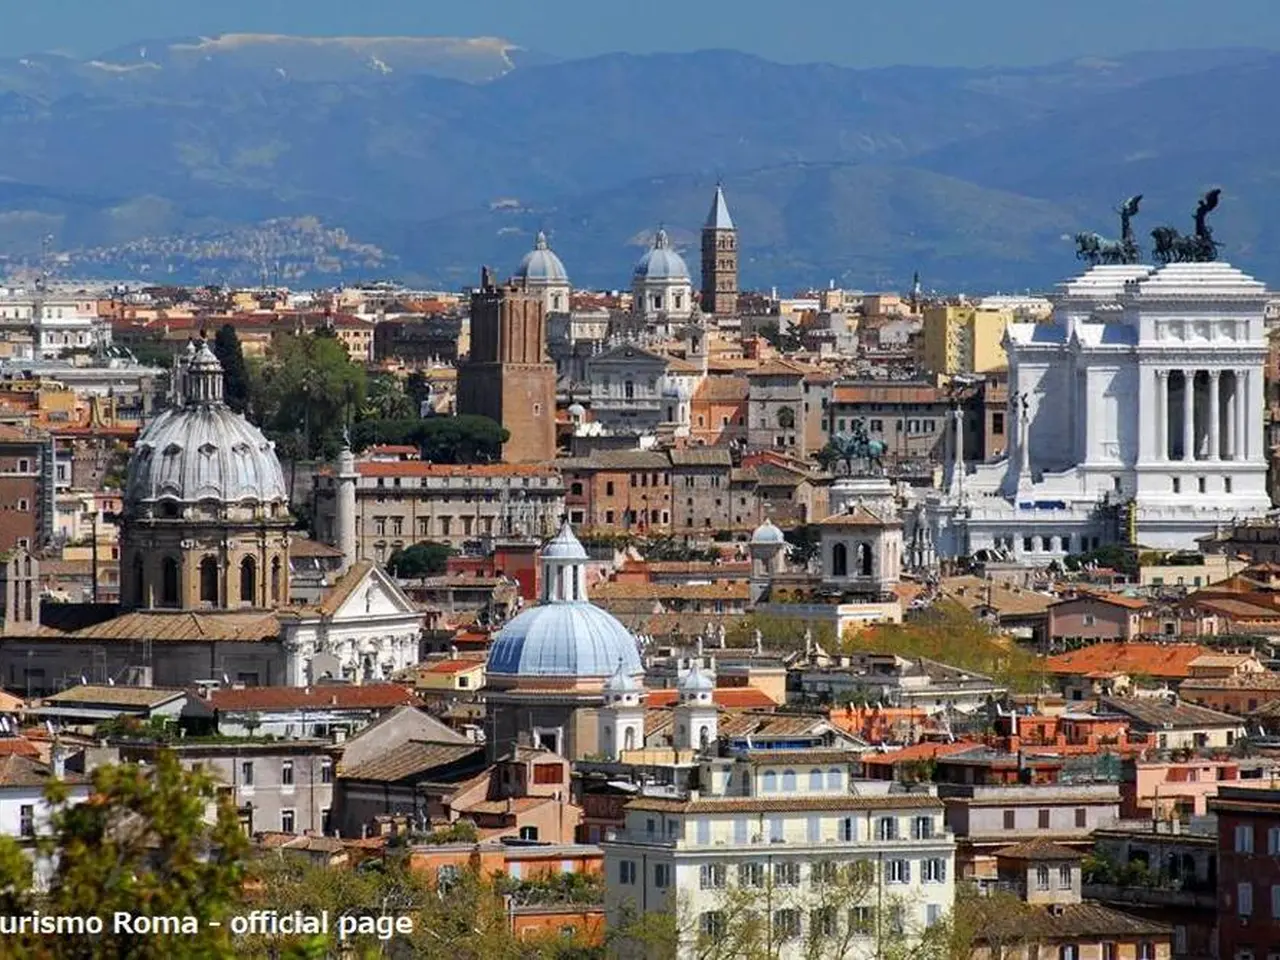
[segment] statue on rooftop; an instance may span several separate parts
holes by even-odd
[[[1161,226],[1152,231],[1155,247],[1154,253],[1155,259],[1164,264],[1179,262],[1209,262],[1216,259],[1219,245],[1214,239],[1212,229],[1207,222],[1207,215],[1218,207],[1221,191],[1218,187],[1205,193],[1199,200],[1194,216],[1195,233],[1186,237],[1170,226]]]
[[[1121,217],[1121,239],[1113,240],[1092,232],[1081,232],[1076,235],[1077,257],[1092,266],[1103,264],[1128,264],[1140,262],[1141,254],[1132,230],[1131,221],[1138,212],[1143,195],[1137,194],[1126,200],[1114,210]]]

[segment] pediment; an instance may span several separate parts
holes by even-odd
[[[381,617],[403,615],[419,616],[420,612],[395,581],[379,568],[371,566],[350,591],[333,615],[333,620],[358,620],[370,617]]]

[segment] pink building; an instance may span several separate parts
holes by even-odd
[[[1233,759],[1197,758],[1186,762],[1147,760],[1131,760],[1126,763],[1121,784],[1121,815],[1126,818],[1165,819],[1174,816],[1180,819],[1205,815],[1208,810],[1207,801],[1216,796],[1222,783],[1237,785],[1240,778],[1239,762]]]
[[[1053,603],[1048,608],[1048,626],[1050,639],[1081,639],[1099,641],[1133,640],[1140,636],[1142,613],[1148,606],[1145,601],[1123,596],[1084,593]]]

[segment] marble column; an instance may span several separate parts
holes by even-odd
[[[1195,371],[1183,369],[1183,388],[1183,449],[1182,460],[1193,460],[1195,455],[1194,442],[1194,377]]]
[[[1239,371],[1240,388],[1239,393],[1240,455],[1239,459],[1246,460],[1252,456],[1256,441],[1252,434],[1252,379],[1251,372],[1247,370]]]
[[[1220,399],[1219,395],[1220,381],[1220,370],[1209,370],[1208,375],[1209,401],[1209,460],[1216,461],[1220,459]]]
[[[1162,461],[1168,459],[1169,450],[1168,399],[1169,378],[1167,370],[1158,369],[1154,371],[1156,386],[1155,400],[1156,414],[1155,420],[1156,450],[1155,459]]]

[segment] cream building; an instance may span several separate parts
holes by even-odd
[[[629,916],[662,911],[674,912],[680,935],[679,958],[702,956],[709,941],[765,943],[779,960],[876,957],[887,942],[914,938],[949,914],[954,901],[954,838],[944,827],[942,802],[930,792],[901,792],[889,782],[850,780],[848,754],[840,751],[758,751],[702,762],[697,781],[704,787],[682,796],[641,796],[626,804],[625,827],[604,842],[606,922],[611,930],[621,927]]]
[[[988,372],[1006,367],[1008,362],[1003,343],[1006,330],[1014,318],[1013,310],[969,305],[940,304],[927,307],[924,312],[922,331],[924,367],[935,374],[944,375]]]

